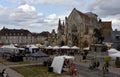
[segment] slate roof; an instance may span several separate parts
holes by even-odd
[[[12,29],[4,28],[0,30],[0,36],[21,36],[19,35],[24,36],[28,36],[26,35],[31,34],[31,32],[27,30],[23,29]]]

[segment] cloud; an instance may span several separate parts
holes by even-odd
[[[110,1],[104,0],[92,0],[92,3],[91,1],[90,6],[89,4],[87,9],[91,11],[95,12],[101,16],[103,17],[111,15],[115,15],[120,13],[120,9],[119,11],[120,7],[120,3],[119,5],[120,1],[120,0],[108,0]]]
[[[0,8],[0,25],[8,25],[6,26],[10,25],[21,26],[27,27],[25,26],[30,26],[30,25],[35,23],[39,23],[43,22],[44,14],[39,12],[40,13],[36,12],[36,11],[34,7],[27,4],[23,5],[21,5],[17,8]]]
[[[120,14],[115,14],[117,15],[112,15],[102,19],[105,20],[112,21],[112,26],[113,30],[117,29],[120,30]]]
[[[52,14],[50,15],[44,19],[44,22],[51,24],[56,24],[58,22],[56,22],[58,18],[56,14]]]
[[[59,16],[54,13],[52,14],[50,14],[47,16],[40,12],[37,12],[34,6],[31,6],[27,4],[23,4],[21,5],[16,8],[8,8],[0,7],[0,25],[5,26],[9,28],[24,28],[31,29],[29,30],[36,32],[34,31],[39,32],[40,32],[44,30],[52,31],[50,30],[55,29],[56,29],[58,25],[57,26],[58,20],[58,19],[63,17],[64,16],[60,15]]]
[[[108,20],[112,21],[112,25],[113,29],[114,29],[118,28],[120,31],[120,26],[119,28],[120,24],[120,19],[119,21],[120,13],[120,9],[119,11],[120,7],[120,3],[119,5],[120,1],[120,0],[108,0],[110,1],[106,0],[92,0],[92,2],[89,2],[91,3],[87,6],[87,10],[91,11],[95,13],[104,20]]]
[[[14,2],[18,2],[22,4],[27,3],[32,3],[39,4],[37,3],[42,4],[46,4],[44,5],[49,4],[62,5],[72,5],[77,4],[79,3],[77,2],[81,0],[12,0]],[[83,1],[85,0],[82,0]]]
[[[64,17],[69,15],[73,8],[75,7],[82,12],[91,11],[95,13],[101,18],[106,21],[107,20],[113,21],[112,22],[113,28],[118,28],[120,23],[119,20],[120,22],[119,16],[120,18],[120,4],[119,6],[120,0],[108,0],[110,1],[104,0],[9,0],[17,4],[22,4],[16,8],[9,8],[0,6],[0,25],[16,25],[17,27],[22,26],[22,27],[31,28],[31,30],[37,28],[37,30],[42,29],[41,31],[46,30],[50,30],[54,28],[56,29],[58,25],[58,19],[61,18],[61,20],[64,20]],[[47,7],[51,4],[53,4],[54,5],[53,10],[55,13],[48,13],[49,12],[48,10],[49,8],[44,10],[44,11],[47,10],[47,17],[44,13],[41,12],[37,12],[39,9],[32,6],[30,5],[36,5],[36,7],[40,6],[38,5],[47,6]],[[54,9],[57,9],[57,5],[62,12],[60,12],[58,13],[57,11],[55,12]],[[62,7],[64,10],[61,9],[61,5]]]
[[[37,10],[32,6],[27,5],[29,4],[24,4],[18,7],[18,9],[20,9],[25,12],[35,12]]]

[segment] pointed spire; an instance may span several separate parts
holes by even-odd
[[[76,10],[76,8],[72,9],[75,10]]]
[[[65,17],[65,20],[67,20],[67,17]]]
[[[62,28],[61,20],[59,18],[58,26],[58,30],[61,30]]]
[[[56,34],[55,29],[53,29],[51,33],[54,34]]]
[[[61,21],[59,17],[59,21],[58,25],[60,26],[61,25]]]
[[[63,22],[63,27],[64,25],[64,20]]]

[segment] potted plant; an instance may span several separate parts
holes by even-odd
[[[115,64],[117,68],[120,68],[120,61],[119,57],[116,57]]]

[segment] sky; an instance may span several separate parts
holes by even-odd
[[[0,29],[2,29],[4,27],[11,29],[27,29],[32,32],[36,32],[39,33],[43,31],[47,31],[51,32],[53,28],[54,29],[55,29],[57,33],[58,22],[59,18],[63,21],[64,21],[65,16],[69,16],[69,15],[73,9],[74,8],[75,8],[80,11],[84,13],[88,12],[92,12],[96,14],[104,21],[112,21],[112,26],[113,30],[116,29],[120,30],[120,0],[0,0]]]

